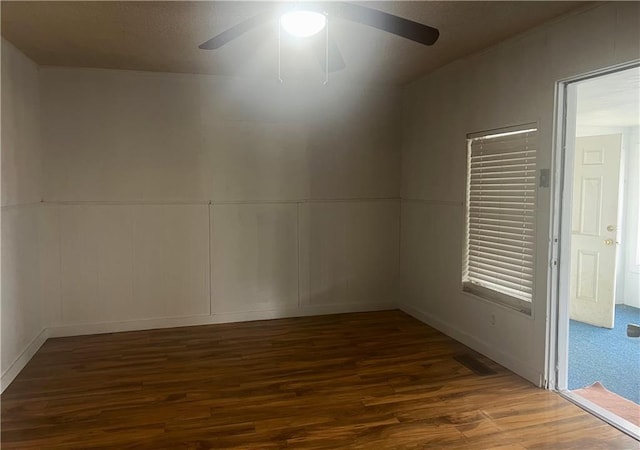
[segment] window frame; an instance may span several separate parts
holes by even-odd
[[[467,147],[465,163],[465,188],[464,211],[464,224],[462,257],[461,288],[464,293],[478,299],[487,301],[532,316],[533,304],[535,298],[537,230],[538,182],[539,167],[538,162],[540,129],[536,122],[522,124],[494,129],[467,134],[466,141]],[[467,275],[470,232],[469,228],[470,218],[469,209],[470,201],[471,161],[472,143],[481,138],[493,138],[524,133],[528,131],[536,131],[536,160],[533,171],[535,175],[534,190],[532,243],[531,258],[532,275],[531,290],[531,300],[527,301],[493,289],[465,280]]]

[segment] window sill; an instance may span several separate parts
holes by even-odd
[[[526,311],[516,306],[493,299],[485,297],[476,293],[461,289],[461,293],[466,296],[472,299],[486,303],[504,310],[522,317],[533,320],[533,310],[532,306],[528,311]]]

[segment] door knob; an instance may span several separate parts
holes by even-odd
[[[613,245],[614,242],[613,239],[605,239],[604,241],[605,245],[609,246]]]

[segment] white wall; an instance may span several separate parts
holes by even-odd
[[[44,213],[47,232],[42,238],[47,255],[43,274],[48,289],[46,317],[54,335],[188,323],[202,323],[394,307],[397,295],[399,247],[399,141],[400,89],[336,85],[300,84],[205,76],[41,67],[43,139],[46,143]]]
[[[39,241],[42,211],[40,205],[42,172],[39,133],[39,102],[38,67],[10,44],[2,39],[1,46],[2,65],[1,92],[2,159],[1,242],[2,268],[1,279],[1,366],[3,388],[19,365],[15,362],[21,358],[27,361],[36,345],[30,347],[31,343],[37,341],[44,327],[42,313],[40,273],[40,252]]]
[[[637,26],[640,5],[636,3],[612,3],[598,6],[542,26],[466,59],[457,61],[408,86],[405,96],[402,166],[402,211],[401,268],[402,308],[494,359],[536,384],[540,382],[544,373],[549,259],[550,189],[539,189],[537,201],[537,221],[536,276],[532,318],[463,293],[461,287],[462,250],[463,245],[466,137],[468,133],[537,121],[540,131],[539,168],[550,168],[552,163],[554,91],[557,80],[640,57],[640,32]]]
[[[640,127],[633,127],[625,134],[626,142],[625,209],[623,243],[624,257],[622,290],[621,297],[624,304],[640,308],[640,178]]]

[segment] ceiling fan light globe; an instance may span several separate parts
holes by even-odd
[[[326,16],[320,12],[301,10],[287,12],[280,17],[280,23],[286,32],[296,37],[302,38],[312,36],[318,33],[326,27]]]

